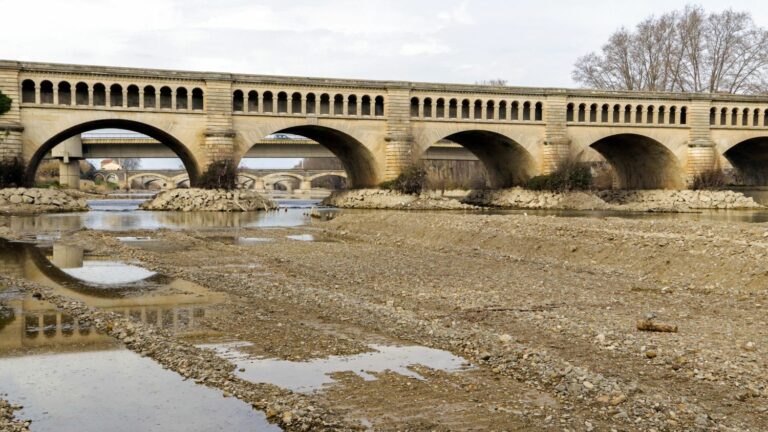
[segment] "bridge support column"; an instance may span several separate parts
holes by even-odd
[[[384,176],[384,180],[391,180],[398,176],[403,170],[414,163],[412,150],[413,140],[410,122],[410,96],[408,88],[389,87],[388,96],[385,115],[387,119],[386,150],[386,162]]]
[[[19,73],[14,64],[14,68],[5,68],[0,66],[0,90],[7,96],[12,99],[11,109],[4,114],[0,115],[0,160],[17,159],[22,159],[22,133],[24,129],[21,124],[20,107],[19,108],[20,97],[19,90],[20,86],[19,77]]]
[[[300,187],[300,191],[307,193],[309,193],[311,189],[311,181],[307,180],[301,180]]]
[[[712,139],[710,125],[710,113],[711,101],[702,97],[701,99],[694,99],[691,103],[687,113],[687,122],[690,126],[686,167],[686,184],[689,188],[692,186],[697,176],[711,171],[721,169],[714,141]]]
[[[216,161],[227,160],[234,162],[234,139],[236,135],[233,125],[231,95],[232,83],[228,81],[212,81],[206,81],[206,128],[204,146],[207,162],[211,163]],[[206,167],[201,165],[200,170],[205,171]],[[191,186],[196,187],[191,181]]]
[[[79,189],[80,185],[80,173],[79,160],[83,159],[82,141],[79,134],[57,145],[52,151],[52,156],[59,160],[59,181],[60,185],[65,186],[70,189]]]
[[[263,191],[267,190],[266,189],[266,184],[264,180],[260,179],[254,182],[254,190]]]
[[[554,94],[547,96],[547,102],[545,106],[544,119],[546,123],[545,137],[543,143],[542,151],[541,170],[541,174],[549,174],[556,170],[560,165],[568,160],[570,153],[570,140],[567,135],[567,99],[565,95]]]
[[[69,189],[74,189],[78,190],[80,187],[80,166],[78,160],[69,160],[67,163],[63,160],[59,160],[59,183],[60,185]]]

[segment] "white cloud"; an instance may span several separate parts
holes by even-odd
[[[440,12],[438,15],[439,19],[449,23],[464,24],[473,24],[474,22],[473,18],[469,12],[469,1],[464,1],[455,7],[447,11]]]

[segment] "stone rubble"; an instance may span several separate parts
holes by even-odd
[[[66,191],[54,189],[36,188],[6,188],[0,190],[0,213],[20,214],[25,213],[61,212],[84,211],[88,210],[87,202],[83,199],[72,196]]]
[[[161,192],[152,199],[139,206],[144,210],[161,211],[180,211],[187,212],[194,211],[243,212],[250,211],[269,210],[277,208],[277,204],[255,192],[235,190],[233,191],[197,189],[176,189]]]
[[[471,192],[462,202],[471,204],[503,208],[530,209],[600,210],[623,211],[649,211],[682,212],[707,209],[759,209],[764,207],[742,193],[728,190],[609,190],[592,192],[584,191],[577,191],[562,193],[546,191],[533,191],[517,187],[503,190],[479,190]]]
[[[30,421],[26,420],[19,420],[14,416],[14,412],[21,409],[23,407],[12,405],[6,400],[0,397],[0,431],[7,432],[29,432]]]
[[[377,209],[420,210],[466,210],[479,209],[475,206],[463,203],[455,199],[442,197],[438,192],[425,193],[418,195],[403,194],[395,191],[379,189],[359,189],[336,192],[323,200],[322,205],[344,208]]]

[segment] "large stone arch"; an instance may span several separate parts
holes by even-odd
[[[737,172],[739,183],[750,186],[768,186],[768,135],[751,137],[731,144],[723,150],[722,155],[731,165]]]
[[[134,180],[144,178],[150,178],[154,180],[160,180],[168,182],[172,179],[164,175],[157,173],[142,173],[140,174],[136,174],[129,176],[126,180],[127,185],[131,185]]]
[[[38,166],[47,153],[60,143],[76,135],[93,130],[113,128],[118,129],[123,129],[144,134],[151,137],[164,144],[176,154],[181,160],[190,177],[192,184],[195,185],[200,174],[200,165],[190,148],[169,133],[157,127],[138,121],[122,119],[100,119],[83,122],[67,128],[46,139],[35,151],[27,162],[25,178],[29,184],[33,184],[36,171]]]
[[[260,123],[243,121],[238,133],[238,140],[240,145],[238,162],[245,155],[255,142],[267,136],[280,133],[299,135],[315,141],[325,147],[339,159],[348,175],[352,187],[358,188],[371,187],[377,185],[381,181],[384,170],[385,146],[383,122],[374,120],[367,120],[351,126],[348,121],[326,120],[326,125],[308,124],[303,120],[277,118],[270,122],[264,122]]]
[[[666,146],[660,142],[647,136],[633,133],[621,133],[602,137],[588,146],[602,155],[614,169],[616,174],[619,188],[626,189],[680,189],[685,188],[685,172],[677,156]]]
[[[287,172],[277,172],[271,173],[266,175],[262,177],[262,180],[266,181],[270,180],[274,178],[280,178],[289,177],[295,179],[300,182],[304,181],[305,179],[304,177],[298,174]]]
[[[466,149],[478,158],[486,169],[492,188],[503,188],[521,184],[531,177],[536,175],[539,171],[535,156],[530,150],[532,143],[526,146],[522,144],[523,138],[514,138],[508,133],[498,130],[479,129],[475,128],[452,130],[454,129],[437,128],[431,132],[425,128],[424,134],[416,141],[414,159],[420,159],[430,146],[443,139],[457,143]],[[529,137],[538,135],[528,133]],[[527,135],[522,133],[521,137]]]

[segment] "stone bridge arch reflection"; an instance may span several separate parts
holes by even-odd
[[[208,332],[199,324],[209,313],[209,307],[223,301],[223,294],[211,292],[193,283],[150,272],[150,274],[135,272],[110,285],[91,275],[80,277],[73,276],[72,270],[84,268],[90,257],[79,248],[55,244],[49,248],[40,248],[33,244],[15,243],[0,239],[0,271],[9,276],[26,279],[51,288],[55,294],[78,300],[89,306],[117,313],[143,323],[163,328],[173,332],[193,335],[199,332]],[[91,323],[77,321],[52,305],[28,296],[6,296],[0,293],[0,355],[3,351],[27,347],[63,348],[73,344],[104,345],[114,346],[114,340],[93,330]]]

